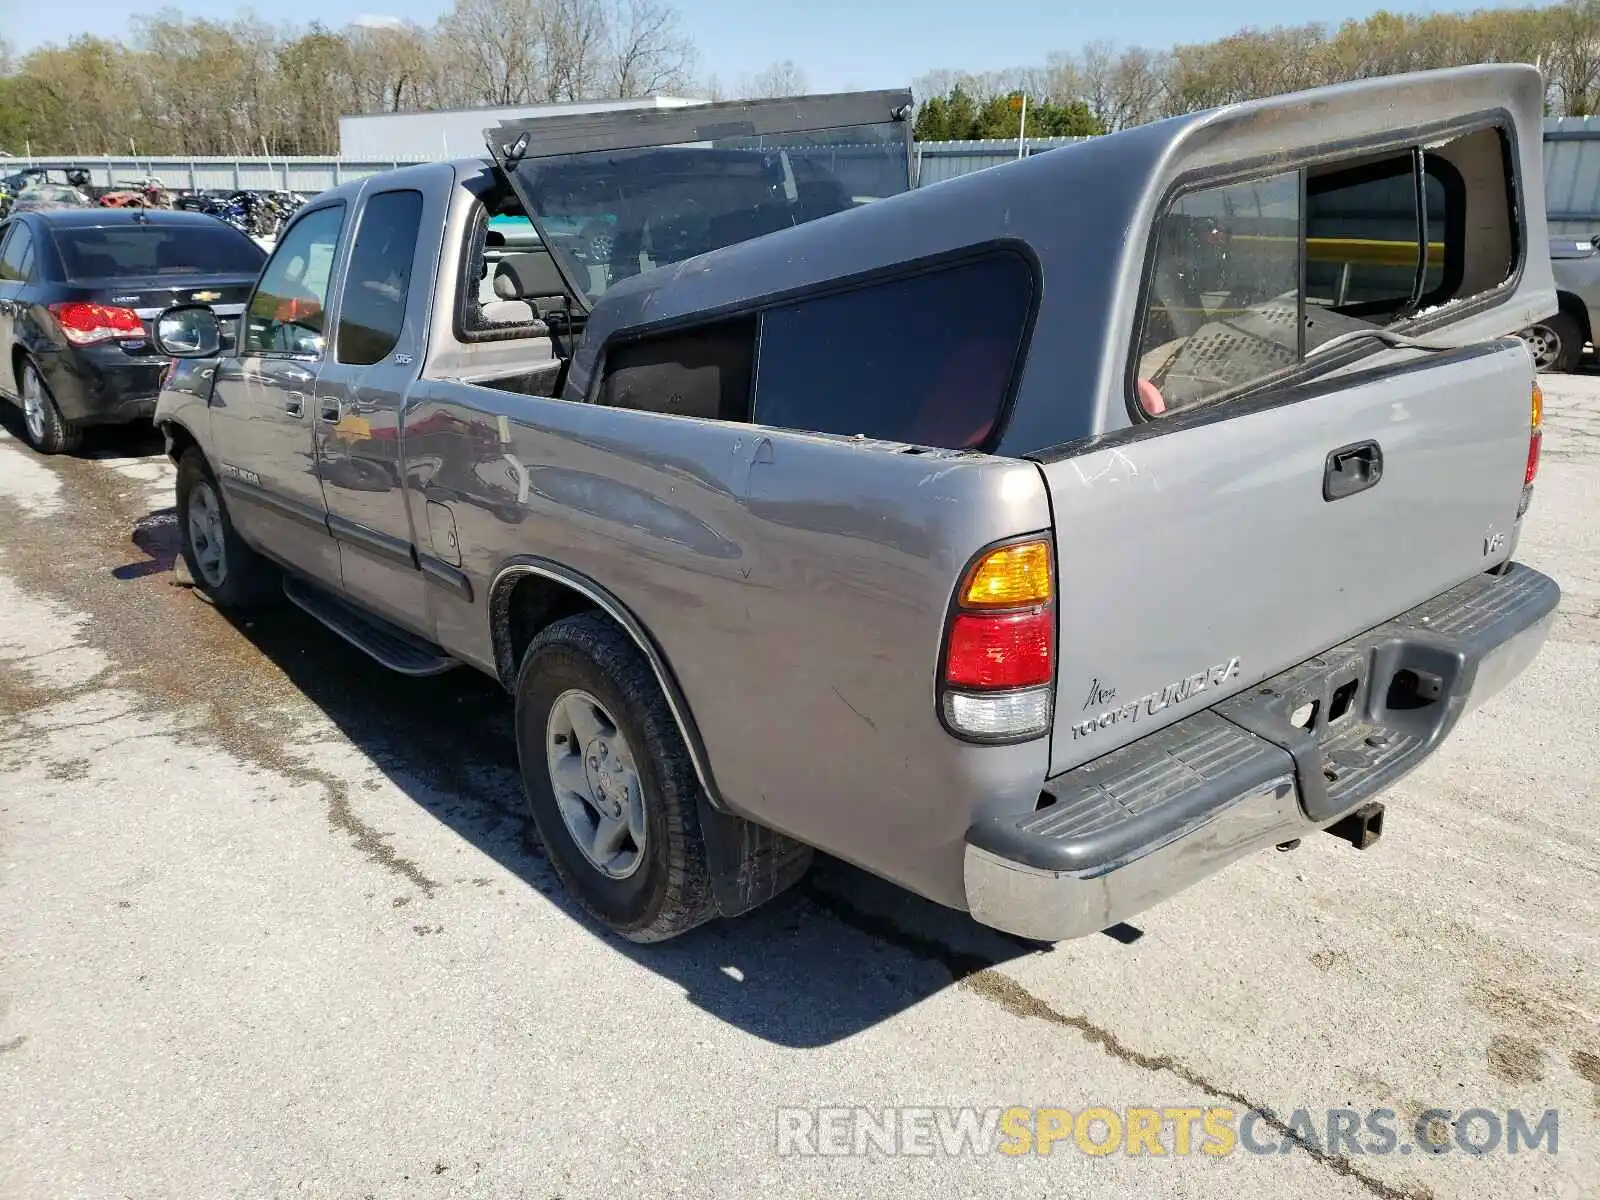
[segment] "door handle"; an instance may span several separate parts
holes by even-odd
[[[323,422],[336,423],[341,419],[341,405],[339,399],[335,397],[323,397],[320,401],[319,417]]]
[[[1364,491],[1376,485],[1382,477],[1383,457],[1380,445],[1375,441],[1364,441],[1339,448],[1329,453],[1326,460],[1323,484],[1323,498],[1330,502]]]
[[[297,418],[303,416],[305,398],[302,392],[296,391],[289,391],[286,395],[284,407],[287,414]]]

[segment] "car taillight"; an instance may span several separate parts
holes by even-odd
[[[983,551],[969,566],[963,576],[947,628],[941,673],[941,709],[946,724],[954,733],[973,740],[1015,741],[1038,736],[1049,730],[1053,709],[1055,615],[1052,553],[1048,539],[1032,538]]]
[[[66,302],[49,305],[49,309],[56,318],[66,339],[74,345],[82,346],[113,340],[143,339],[146,335],[140,317],[131,309],[85,302]]]
[[[1542,422],[1544,397],[1540,385],[1536,382],[1532,385],[1530,411],[1530,433],[1525,468],[1524,486],[1517,516],[1520,520],[1531,504],[1533,485],[1539,468],[1542,448]]]

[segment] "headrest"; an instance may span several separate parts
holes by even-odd
[[[504,300],[525,300],[540,297],[565,296],[567,292],[566,284],[548,252],[538,251],[506,255],[497,265],[494,276],[493,286],[496,296]]]

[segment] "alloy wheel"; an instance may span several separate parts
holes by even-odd
[[[219,500],[210,483],[202,481],[195,484],[189,495],[188,510],[189,537],[196,564],[204,582],[209,588],[216,589],[225,583],[227,571],[225,551],[225,533]]]
[[[631,746],[613,718],[593,695],[575,688],[559,695],[551,708],[546,725],[547,768],[556,804],[574,844],[593,867],[609,878],[622,880],[634,874],[644,862],[646,831],[643,790]]]
[[[1535,325],[1525,333],[1524,337],[1532,351],[1537,371],[1544,372],[1554,369],[1562,354],[1562,342],[1559,333],[1548,325]]]
[[[24,371],[22,382],[23,413],[26,427],[31,440],[37,445],[45,440],[45,396],[42,382],[35,368],[28,366]]]

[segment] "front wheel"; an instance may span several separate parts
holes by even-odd
[[[556,622],[536,637],[524,656],[516,686],[516,728],[521,772],[532,819],[559,878],[587,913],[611,931],[634,942],[658,942],[684,933],[717,915],[698,810],[699,782],[682,737],[646,660],[628,636],[602,615],[585,613]]]
[[[192,446],[179,458],[176,497],[182,555],[195,586],[220,609],[249,609],[273,602],[281,593],[281,582],[273,565],[245,543],[234,528],[220,490],[201,450]]]

